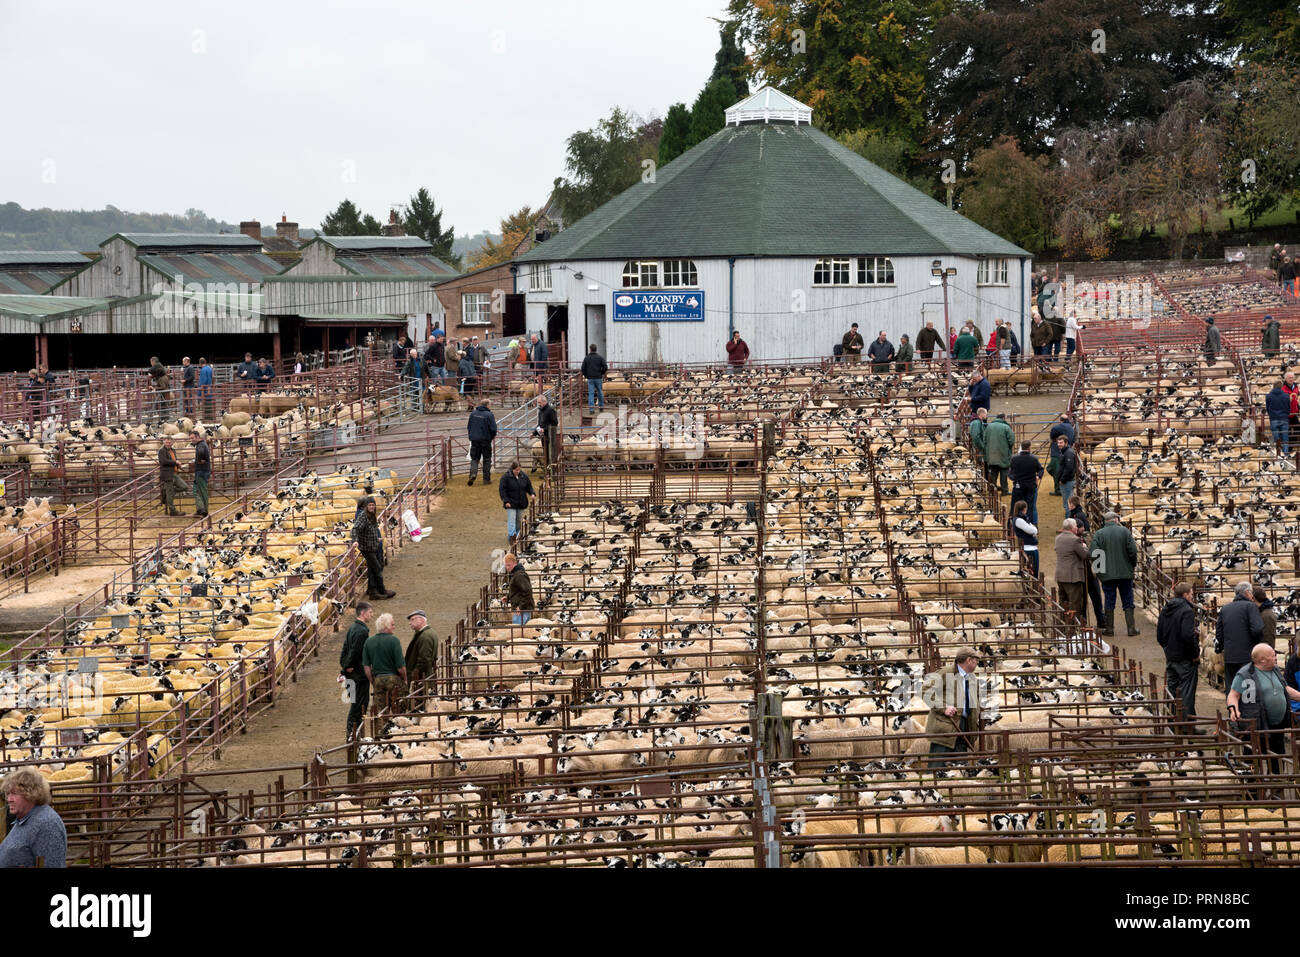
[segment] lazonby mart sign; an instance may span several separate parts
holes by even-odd
[[[698,290],[674,292],[618,292],[613,297],[613,321],[704,321],[704,293]]]

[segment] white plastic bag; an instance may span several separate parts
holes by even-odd
[[[408,509],[403,512],[401,517],[405,528],[413,541],[418,542],[424,533],[419,521],[413,510]]]

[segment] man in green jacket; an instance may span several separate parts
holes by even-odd
[[[925,326],[919,333],[915,345],[916,350],[921,360],[930,362],[936,348],[943,351],[946,347],[941,336],[934,327],[933,321],[928,321]]]
[[[985,452],[985,432],[987,428],[988,409],[980,408],[976,418],[972,419],[968,428],[971,444],[987,476],[987,464]]]
[[[1124,612],[1129,637],[1141,634],[1135,624],[1135,613],[1133,597],[1133,580],[1137,554],[1136,544],[1130,531],[1119,523],[1119,515],[1111,510],[1104,515],[1105,523],[1093,536],[1090,551],[1093,569],[1101,583],[1105,599],[1105,619],[1101,634],[1113,636],[1114,612],[1118,592]]]
[[[900,339],[900,344],[895,355],[895,368],[897,373],[906,373],[910,371],[910,365],[913,359],[914,353],[913,346],[908,335],[904,333]]]
[[[375,621],[376,633],[367,640],[362,652],[362,660],[367,679],[373,688],[375,703],[378,710],[383,711],[395,706],[406,690],[407,670],[400,642],[393,632],[394,620],[392,614],[384,613]]]
[[[1280,331],[1279,322],[1270,315],[1264,317],[1265,324],[1263,331],[1261,347],[1266,358],[1276,357],[1280,350]]]
[[[416,610],[408,615],[408,622],[413,630],[413,636],[405,652],[405,661],[409,681],[413,686],[424,678],[432,677],[434,673],[437,653],[437,638],[432,628],[428,626],[427,616],[423,610]]]
[[[959,369],[969,369],[973,366],[975,358],[979,348],[979,341],[968,329],[964,329],[960,335],[955,340],[953,356],[957,361]]]
[[[985,458],[990,475],[990,482],[995,474],[998,478],[1000,494],[1009,495],[1008,480],[1008,470],[1015,443],[1013,430],[1002,414],[998,414],[996,418],[988,424],[984,432]]]

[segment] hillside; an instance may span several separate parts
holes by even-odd
[[[86,252],[95,250],[101,241],[116,232],[173,232],[238,233],[238,225],[212,219],[200,210],[190,209],[183,215],[127,212],[108,205],[104,210],[78,210],[26,209],[13,202],[0,204],[0,249],[21,250],[40,250],[70,249]]]

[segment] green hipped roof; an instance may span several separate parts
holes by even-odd
[[[811,126],[777,122],[730,125],[657,171],[655,183],[639,183],[518,259],[522,262],[659,257],[790,256],[816,257],[855,254],[1031,256],[1028,252],[980,226],[891,175]]]

